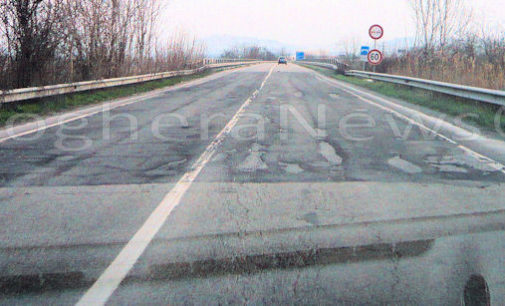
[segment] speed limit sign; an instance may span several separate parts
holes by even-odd
[[[379,65],[383,60],[383,56],[382,52],[376,49],[372,50],[368,53],[368,62],[372,65]]]
[[[370,27],[369,32],[370,37],[375,40],[378,40],[382,38],[384,34],[384,30],[382,26],[376,24]]]

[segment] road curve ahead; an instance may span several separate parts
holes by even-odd
[[[368,94],[294,64],[280,65],[268,63],[227,71],[148,97],[139,96],[134,103],[82,117],[41,131],[1,142],[0,189],[0,297],[4,303],[153,303],[157,304],[300,303],[329,302],[442,304],[459,303],[465,283],[471,275],[484,275],[495,299],[505,298],[505,286],[498,275],[504,275],[503,227],[505,219],[503,154],[483,154],[478,147],[458,142],[433,126],[401,113]]]

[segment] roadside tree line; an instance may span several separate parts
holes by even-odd
[[[175,34],[168,41],[159,39],[160,22],[161,4],[160,0],[3,0],[0,4],[0,88],[5,89],[26,87],[68,82],[116,77],[178,69],[197,64],[204,55],[204,47],[196,41],[183,34]]]
[[[264,47],[253,45],[245,45],[243,46],[237,46],[224,50],[222,54],[221,53],[221,58],[230,59],[248,59],[271,60],[276,60],[279,55]],[[284,51],[281,51],[281,55],[284,52]]]
[[[474,86],[505,90],[505,38],[504,31],[484,23],[479,23],[467,5],[468,1],[460,0],[409,0],[411,5],[416,25],[416,42],[415,46],[403,54],[389,57],[384,64],[388,72]]]
[[[406,42],[407,48],[398,52],[387,49],[383,42],[379,42],[379,48],[385,49],[385,61],[375,69],[380,72],[417,77],[480,87],[505,90],[505,30],[499,26],[490,24],[483,20],[479,20],[469,6],[471,0],[405,0],[410,4],[412,19],[416,30],[413,34],[416,42]],[[349,38],[340,42],[345,54],[341,56],[341,60],[351,65],[353,69],[364,69],[358,54],[360,42],[357,38]]]

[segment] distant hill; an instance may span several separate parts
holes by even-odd
[[[396,53],[400,50],[407,50],[413,47],[415,43],[415,38],[413,37],[405,37],[403,38],[398,38],[390,40],[385,42],[386,52],[391,53]],[[381,43],[377,44],[382,48],[382,44]]]
[[[255,45],[266,48],[275,53],[279,52],[284,48],[288,54],[294,55],[296,51],[306,51],[307,54],[312,52],[316,54],[320,50],[326,50],[328,55],[337,55],[342,53],[343,51],[339,48],[337,43],[329,43],[328,45],[314,46],[309,47],[305,46],[290,44],[274,40],[264,39],[251,37],[226,35],[212,35],[200,40],[205,43],[207,47],[207,56],[212,57],[218,57],[222,54],[224,50],[235,47]],[[407,37],[405,38],[399,38],[386,41],[379,41],[377,46],[380,50],[384,44],[387,53],[395,53],[400,49],[407,49],[412,46],[413,46],[415,39],[411,37]],[[368,45],[372,45],[370,41]]]

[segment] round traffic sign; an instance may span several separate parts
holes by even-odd
[[[384,34],[384,29],[379,25],[377,24],[370,27],[369,32],[370,37],[375,40],[378,40],[382,38]]]
[[[368,58],[368,62],[372,65],[379,65],[383,60],[383,56],[382,52],[376,49],[369,51],[367,58]]]

